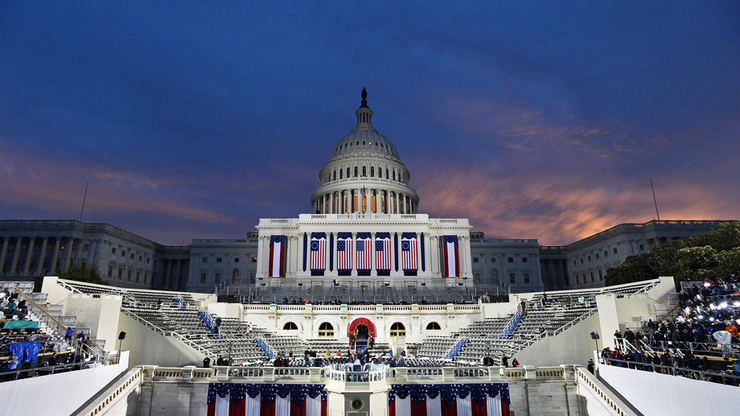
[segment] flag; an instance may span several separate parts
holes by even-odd
[[[406,272],[415,272],[418,268],[418,254],[416,233],[403,233],[401,242],[402,252],[402,269]]]
[[[352,259],[353,245],[352,234],[348,232],[339,232],[337,239],[337,270],[340,272],[350,272],[353,267]]]
[[[394,384],[388,394],[388,416],[443,415],[474,416],[510,416],[510,405],[509,388],[507,383],[482,383],[478,384]]]
[[[372,257],[371,234],[368,232],[357,232],[357,246],[356,250],[357,254],[357,266],[358,272],[370,272],[372,269]]]
[[[327,242],[326,237],[326,233],[322,232],[314,232],[311,236],[311,241],[310,268],[312,272],[324,272],[326,268],[326,246]]]
[[[460,277],[459,269],[458,248],[458,237],[453,235],[445,235],[443,238],[443,248],[445,264],[445,277]]]
[[[284,235],[274,235],[270,237],[269,266],[269,277],[284,277],[284,265],[286,246],[285,242],[286,238]]]
[[[241,415],[250,416],[276,416],[281,415],[320,416],[327,416],[327,395],[323,385],[317,384],[285,384],[281,385],[267,384],[235,383],[210,383],[206,401],[207,406],[206,416],[217,416]]]
[[[376,261],[376,271],[390,272],[391,266],[391,246],[390,233],[380,233],[376,233],[375,243]]]

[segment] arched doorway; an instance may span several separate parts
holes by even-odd
[[[349,332],[350,344],[354,347],[357,352],[361,352],[369,346],[370,338],[374,338],[376,335],[375,325],[367,318],[357,318],[349,325]]]

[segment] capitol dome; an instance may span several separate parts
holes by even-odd
[[[330,159],[318,175],[322,183],[311,196],[312,212],[317,214],[336,213],[390,213],[411,214],[416,213],[419,199],[417,194],[408,184],[410,173],[401,160],[397,150],[389,140],[375,129],[371,123],[373,112],[367,105],[367,93],[363,88],[361,106],[356,110],[357,124],[353,130],[339,141],[332,151]]]

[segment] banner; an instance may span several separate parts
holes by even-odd
[[[313,275],[323,275],[326,268],[326,248],[327,242],[326,237],[326,233],[322,232],[315,232],[311,234],[310,257],[310,268]]]
[[[418,385],[413,384],[401,385],[392,385],[391,389],[388,394],[389,402],[389,416],[426,416],[430,415],[483,416],[510,416],[510,401],[508,383],[484,383],[482,384],[452,384]]]
[[[358,272],[370,273],[372,269],[372,257],[371,234],[368,232],[358,232],[356,241],[357,265]]]
[[[283,235],[272,235],[270,239],[269,268],[269,277],[285,277],[284,269],[286,246],[286,237]]]
[[[446,235],[443,238],[443,252],[445,264],[445,270],[444,277],[460,277],[459,271],[458,240],[458,236]]]
[[[309,384],[258,384],[236,383],[210,383],[207,398],[207,416],[232,416],[236,415],[251,416],[327,416],[327,395],[323,385]]]
[[[387,273],[386,275],[390,273],[391,265],[391,245],[390,234],[386,232],[377,232],[375,239],[375,251],[376,269],[378,273]]]
[[[352,234],[348,232],[339,232],[337,239],[337,270],[341,273],[350,273],[353,268],[353,264],[352,260],[353,254],[353,243]]]
[[[410,273],[416,272],[418,268],[418,253],[416,233],[403,233],[401,241],[402,263],[403,272]]]

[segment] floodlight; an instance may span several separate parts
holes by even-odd
[[[727,302],[723,302],[718,306],[723,309],[728,307],[728,303]]]

